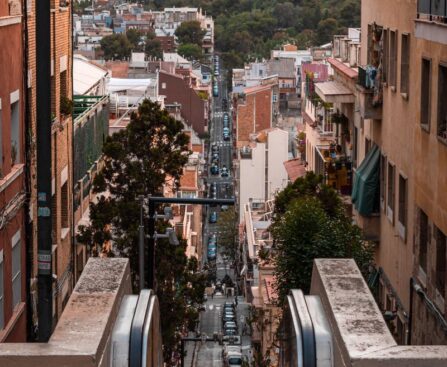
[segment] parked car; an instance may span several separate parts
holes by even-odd
[[[216,257],[216,251],[212,251],[208,250],[207,256],[208,254],[208,260],[214,260]]]
[[[238,335],[238,333],[236,329],[232,328],[227,328],[229,329],[224,329],[224,335],[229,336],[234,336]]]
[[[213,97],[218,97],[219,93],[219,88],[217,84],[214,84],[213,87]]]
[[[224,177],[228,177],[229,175],[228,168],[227,170],[226,166],[223,166],[221,170],[221,176]]]
[[[212,164],[211,168],[210,169],[211,174],[214,175],[218,175],[219,173],[219,166],[218,168],[217,164]]]
[[[215,144],[212,144],[211,148],[213,153],[218,153],[219,149],[218,145],[214,143]]]
[[[228,315],[224,314],[226,315],[223,315],[222,320],[223,323],[228,322],[235,321],[235,317]]]
[[[213,213],[212,211],[209,217],[209,223],[216,223],[217,221],[217,212],[213,211]]]
[[[225,140],[229,140],[230,138],[230,131],[228,127],[224,127],[223,130],[223,139]]]
[[[224,330],[227,329],[236,329],[237,331],[237,325],[235,321],[229,321],[224,323]]]
[[[224,361],[226,367],[235,367],[242,366],[242,354],[239,352],[232,352],[227,354]]]

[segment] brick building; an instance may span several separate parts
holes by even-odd
[[[158,35],[154,38],[160,42],[162,50],[165,53],[172,53],[176,51],[175,39],[174,36],[158,36]]]
[[[25,130],[24,126],[25,110],[25,79],[23,70],[24,52],[22,37],[24,26],[22,19],[23,5],[20,0],[14,1],[0,1],[0,8],[0,63],[2,70],[0,74],[0,243],[0,342],[17,342],[26,340],[26,279],[25,212],[24,208],[25,196]]]
[[[54,327],[72,291],[73,283],[72,240],[73,236],[72,179],[72,133],[73,127],[71,111],[65,107],[67,101],[72,99],[72,23],[71,8],[68,2],[51,0],[51,68],[52,120],[52,212],[53,232],[52,261],[54,278],[53,289],[53,327]],[[28,36],[28,102],[29,114],[28,119],[29,129],[32,135],[36,137],[36,104],[38,100],[36,93],[36,51],[35,6],[36,0],[26,2],[32,6],[28,10],[27,18]],[[32,143],[29,150],[30,184],[31,188],[30,211],[30,242],[32,257],[30,268],[30,285],[31,299],[37,302],[37,240],[36,145]],[[30,309],[30,318],[33,328],[37,326],[37,315]]]
[[[172,104],[181,104],[181,116],[187,125],[192,127],[196,133],[201,134],[207,131],[208,127],[208,121],[209,101],[202,99],[192,87],[185,81],[183,77],[175,74],[171,74],[161,70],[159,73],[159,94],[166,97],[165,102],[167,105]]]
[[[275,91],[275,85],[262,85],[243,89],[244,93],[239,95],[239,98],[236,97],[237,104],[236,105],[236,120],[234,125],[237,149],[238,148],[245,146],[250,142],[250,134],[252,134],[271,127],[274,115],[274,107],[273,103],[278,100],[278,95]]]

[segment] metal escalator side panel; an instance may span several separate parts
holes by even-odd
[[[138,299],[138,295],[129,295],[124,297],[121,303],[118,315],[113,329],[111,338],[110,359],[111,367],[129,367],[129,349],[130,333],[132,321],[135,311]]]
[[[300,290],[292,290],[291,293],[294,303],[302,333],[303,351],[303,367],[316,367],[316,355],[315,338],[313,325],[306,302],[304,296],[303,292]]]
[[[311,319],[313,324],[316,348],[316,363],[317,367],[333,367],[333,345],[331,328],[326,316],[322,303],[319,296],[311,295],[307,295],[305,298]]]
[[[143,332],[142,362],[141,367],[163,367],[163,356],[161,334],[160,312],[158,300],[156,296],[153,294],[149,302],[149,306]]]
[[[293,325],[293,329],[295,334],[295,340],[291,340],[294,344],[292,352],[295,348],[296,352],[295,356],[291,356],[291,360],[287,361],[291,364],[293,363],[292,357],[296,357],[296,362],[297,362],[296,366],[289,366],[292,367],[303,367],[303,348],[302,333],[298,315],[295,304],[293,295],[287,296],[289,308],[289,310],[291,317],[291,321]]]
[[[130,333],[129,352],[129,367],[141,367],[142,363],[143,336],[144,326],[148,312],[149,302],[152,294],[152,290],[142,290],[138,298],[138,301],[133,319]]]

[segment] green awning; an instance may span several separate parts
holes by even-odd
[[[355,208],[361,215],[368,216],[379,210],[379,195],[380,185],[379,181],[380,171],[380,151],[377,145],[374,145],[370,150],[355,173],[354,180],[354,184],[351,197]]]

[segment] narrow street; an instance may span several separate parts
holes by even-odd
[[[231,176],[232,152],[232,136],[224,140],[224,113],[230,114],[226,78],[222,70],[220,75],[215,78],[218,85],[218,96],[213,98],[212,119],[210,126],[210,138],[207,162],[208,166],[207,186],[209,197],[213,197],[212,186],[215,185],[216,189],[215,197],[221,199],[230,198],[234,196],[233,178]],[[221,335],[227,344],[223,327],[222,314],[225,302],[237,303],[235,310],[237,326],[237,333],[238,337],[234,338],[235,344],[240,345],[243,355],[247,357],[251,346],[250,336],[242,335],[245,330],[245,323],[249,316],[249,306],[241,296],[237,297],[237,302],[235,295],[225,295],[225,288],[216,287],[216,293],[212,296],[208,296],[204,311],[200,314],[199,333],[211,338],[215,335]],[[203,246],[203,264],[215,270],[214,286],[228,275],[234,283],[236,278],[233,268],[227,260],[223,257],[219,247],[219,236],[218,227],[214,220],[210,221],[210,217],[214,212],[218,219],[221,211],[221,207],[207,207],[205,224],[203,223],[205,244],[214,235],[216,236],[217,248],[216,259],[208,258],[208,246]],[[224,346],[217,342],[197,343],[190,342],[187,346],[188,355],[185,361],[185,367],[217,367],[224,366],[223,353]],[[216,157],[212,157],[217,152],[217,163],[219,169],[218,174],[211,174],[211,165],[216,163]],[[228,169],[228,177],[222,177],[222,170]],[[218,147],[214,151],[210,148],[214,145]]]

